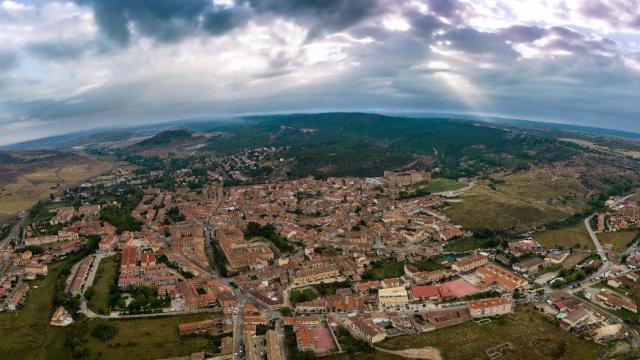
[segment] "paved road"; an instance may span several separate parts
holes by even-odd
[[[242,309],[245,302],[241,300],[236,307],[237,311],[233,318],[234,327],[233,334],[233,349],[234,359],[244,359],[244,352],[242,349],[242,340],[243,318],[243,313]]]
[[[584,219],[584,224],[595,247],[597,252],[601,258],[603,263],[602,267],[585,279],[578,283],[580,285],[574,289],[571,289],[570,292],[575,294],[601,281],[601,277],[607,272],[609,271],[613,264],[608,258],[607,254],[592,228],[590,223],[595,214],[593,214]],[[576,297],[588,307],[589,309],[603,314],[611,321],[622,324],[627,332],[632,338],[634,347],[640,347],[640,334],[634,329],[624,322],[623,320],[602,308],[595,305],[594,304],[579,297]],[[620,200],[622,201],[632,195],[630,195]]]
[[[187,311],[175,311],[138,314],[123,315],[118,313],[107,315],[102,315],[94,313],[93,311],[85,307],[83,309],[83,303],[81,303],[81,310],[78,312],[85,314],[88,318],[109,319],[120,319],[141,318],[145,318],[165,316],[173,316],[188,315],[202,313],[215,313],[220,311],[216,308],[205,308]]]
[[[434,195],[447,196],[458,196],[463,193],[469,190],[475,186],[477,182],[476,180],[473,180],[464,187],[456,190],[440,192],[434,193]]]
[[[0,241],[0,248],[2,248],[8,244],[10,242],[14,240],[18,240],[18,236],[20,231],[20,229],[24,224],[28,218],[28,213],[26,212],[22,212],[18,217],[19,221],[15,224],[8,236],[1,240]]]
[[[595,247],[598,254],[601,258],[603,264],[598,270],[579,282],[570,284],[561,288],[564,290],[569,290],[573,293],[579,292],[601,281],[602,276],[610,270],[613,264],[608,258],[606,251],[605,251],[595,233],[591,227],[590,223],[595,214],[593,214],[584,219],[584,225]]]
[[[110,254],[102,252],[97,252],[93,263],[86,281],[86,284],[84,288],[85,292],[90,286],[92,286],[98,269],[101,261],[104,257]],[[88,318],[94,317],[99,316],[89,309],[87,305],[87,300],[84,296],[84,290],[81,295],[80,312],[84,313]]]
[[[595,233],[591,227],[590,223],[595,214],[593,214],[588,217],[584,219],[584,225],[588,232],[590,237],[596,248],[596,250],[600,256],[602,260],[604,265],[611,265],[607,255]]]

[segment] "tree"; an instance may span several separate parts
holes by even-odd
[[[250,222],[247,224],[247,228],[245,232],[245,235],[250,238],[256,237],[261,235],[262,233],[262,228],[260,224],[255,222]]]
[[[92,336],[98,339],[103,341],[105,344],[109,340],[113,339],[117,333],[117,328],[113,325],[107,322],[101,322],[96,325],[92,331]]]
[[[175,223],[183,221],[186,219],[184,215],[180,213],[179,207],[175,206],[167,210],[166,215],[165,223],[167,222],[171,223]]]
[[[515,299],[519,299],[523,297],[523,295],[521,293],[519,289],[515,289],[514,293],[513,294],[513,298]]]
[[[281,312],[282,316],[291,316],[293,314],[293,310],[289,307],[284,307],[280,309],[280,314]]]

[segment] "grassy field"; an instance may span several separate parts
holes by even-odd
[[[433,193],[457,190],[467,185],[461,182],[454,180],[442,178],[434,178],[430,181],[426,182],[421,182],[410,186],[410,188],[416,191],[427,192]]]
[[[516,311],[513,319],[509,317],[503,317],[501,321],[494,321],[488,324],[481,326],[471,322],[452,327],[418,335],[400,336],[381,342],[379,347],[396,350],[431,346],[440,350],[444,359],[448,360],[461,359],[486,359],[485,349],[510,341],[515,347],[514,352],[503,359],[563,359],[567,360],[596,359],[598,355],[605,347],[578,338],[562,330],[552,322],[547,320],[534,310],[530,308],[521,308]],[[368,357],[374,359],[377,357]]]
[[[118,262],[115,256],[102,258],[92,287],[95,292],[95,294],[88,303],[89,308],[100,314],[108,314],[109,310],[109,302],[108,297],[110,288],[118,274]]]
[[[574,252],[568,256],[566,260],[562,263],[562,267],[567,270],[569,270],[589,256],[589,254],[580,252]]]
[[[473,188],[461,195],[462,202],[454,203],[443,212],[456,223],[470,229],[486,228],[493,229],[498,229],[546,223],[565,218],[585,208],[584,196],[587,192],[581,184],[576,173],[570,172],[568,168],[561,169],[551,168],[544,168],[511,175],[496,175],[493,180],[481,181]]]
[[[619,231],[615,232],[608,232],[596,234],[598,238],[603,245],[607,244],[612,246],[612,249],[619,252],[624,251],[634,239],[638,233],[637,231]]]
[[[61,354],[63,345],[64,333],[62,329],[51,327],[49,323],[52,312],[51,306],[55,289],[55,280],[61,269],[61,263],[49,266],[49,275],[37,284],[38,288],[30,290],[28,297],[23,309],[16,313],[0,313],[0,354],[2,359],[43,359],[54,358],[65,359],[64,355],[57,358],[56,354]]]
[[[318,296],[315,291],[314,292],[311,288],[308,288],[304,289],[296,289],[291,291],[290,295],[290,299],[292,303],[292,304],[296,305],[298,303],[302,302],[311,301],[317,298]]]
[[[49,164],[44,164],[34,169],[26,170],[7,183],[0,184],[0,216],[5,217],[14,215],[32,206],[37,200],[45,198],[54,191],[76,185],[87,179],[108,171],[112,167],[111,163],[87,157],[75,157],[61,162],[53,161]],[[56,189],[51,189],[58,184],[61,186]],[[5,170],[0,166],[0,171]]]
[[[377,261],[371,264],[371,268],[367,269],[363,274],[363,278],[368,279],[374,279],[381,280],[389,278],[395,278],[404,275],[404,263],[392,260],[380,260],[382,261]]]
[[[49,276],[36,284],[39,288],[31,290],[23,309],[16,313],[0,313],[0,358],[4,360],[45,359],[71,359],[71,348],[67,344],[71,332],[76,331],[80,325],[76,324],[66,328],[52,327],[49,323],[52,312],[51,304],[53,299],[55,280],[61,268],[62,262],[49,266]],[[204,313],[200,314],[147,319],[124,320],[110,321],[119,329],[116,337],[104,344],[91,336],[86,336],[86,345],[89,349],[91,359],[151,359],[183,355],[202,350],[211,342],[204,337],[195,337],[179,338],[177,325],[182,322],[196,321],[210,318],[212,314]],[[87,331],[89,334],[98,321],[88,321]]]
[[[543,231],[534,235],[534,239],[547,248],[559,248],[561,247],[567,249],[578,245],[582,248],[587,249],[594,249],[593,243],[590,239],[584,224],[581,221],[579,224],[569,227],[560,229]]]
[[[87,337],[86,345],[90,350],[90,354],[99,359],[112,360],[133,359],[154,359],[188,355],[191,353],[204,350],[210,342],[207,338],[202,336],[181,338],[178,334],[178,323],[209,319],[212,315],[208,313],[191,315],[129,320],[112,320],[108,323],[115,325],[118,330],[115,337],[104,344],[99,340],[91,336]],[[98,321],[90,321],[88,328],[89,333],[94,328]]]
[[[474,249],[490,248],[499,245],[499,243],[492,239],[482,239],[474,237],[469,237],[461,239],[452,241],[446,244],[444,250],[454,252],[458,251],[461,252],[476,250]]]

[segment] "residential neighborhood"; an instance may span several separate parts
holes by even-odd
[[[513,314],[519,308],[532,308],[542,317],[558,320],[559,328],[597,343],[640,336],[625,321],[637,315],[637,303],[626,292],[635,286],[640,252],[634,245],[618,256],[602,258],[598,252],[579,249],[546,248],[528,236],[512,239],[499,248],[452,252],[446,250],[446,245],[473,236],[437,210],[447,199],[437,194],[405,198],[398,195],[408,186],[431,179],[431,173],[415,171],[408,173],[386,172],[380,178],[312,178],[228,187],[214,181],[194,191],[185,186],[169,190],[153,186],[163,172],[135,174],[122,166],[106,182],[101,178],[72,191],[43,208],[43,220],[30,221],[19,240],[4,245],[0,298],[6,311],[19,312],[35,281],[46,277],[50,263],[78,254],[68,271],[64,288],[68,301],[57,306],[51,318],[51,325],[69,327],[79,316],[99,320],[204,314],[204,319],[177,323],[176,330],[180,336],[212,336],[221,341],[216,353],[206,349],[192,356],[208,358],[285,359],[304,352],[319,357],[341,354],[347,338],[371,345],[398,336],[431,332],[465,323],[485,324]],[[123,216],[132,220],[133,227],[105,214],[123,209],[124,203],[91,203],[110,192],[122,193],[123,189],[136,189],[138,199]],[[96,295],[96,278],[103,277],[103,262],[115,262],[113,285],[105,295]],[[597,225],[623,217],[613,208],[609,216],[597,215]],[[94,297],[109,295],[108,308],[95,308]],[[189,181],[189,168],[174,173],[178,179]],[[81,206],[54,206],[79,199]],[[636,226],[637,221],[628,218],[625,227]]]

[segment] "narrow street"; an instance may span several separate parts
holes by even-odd
[[[233,323],[234,321],[233,340],[233,349],[234,359],[244,359],[244,354],[242,342],[243,316],[242,308],[245,302],[241,300],[236,307],[236,314],[234,314]]]

